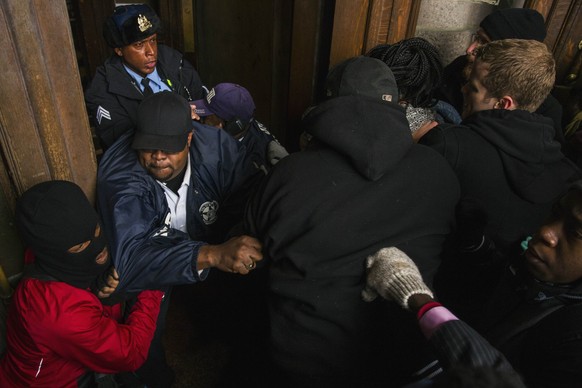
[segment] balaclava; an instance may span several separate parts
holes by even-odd
[[[103,230],[99,237],[95,237],[95,231],[99,220],[97,214],[80,188],[75,183],[64,181],[47,181],[34,186],[22,194],[17,203],[16,212],[16,222],[24,242],[34,253],[35,259],[33,272],[47,275],[58,280],[82,289],[88,288],[110,265],[110,258],[103,264],[96,264],[96,258],[106,246],[106,242]],[[90,240],[90,244],[82,251],[77,253],[69,253],[67,249]]]

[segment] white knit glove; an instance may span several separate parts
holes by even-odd
[[[411,295],[418,294],[425,294],[433,297],[433,293],[423,281],[420,273],[414,262],[403,252],[397,248],[393,247],[380,249],[380,250],[367,258],[366,262],[367,272],[367,280],[365,289],[362,292],[362,297],[365,301],[370,302],[380,295],[387,300],[396,302],[405,309],[409,310],[408,300]]]

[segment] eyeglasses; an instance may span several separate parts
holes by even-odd
[[[490,42],[490,40],[477,33],[473,33],[471,36],[471,40],[473,43],[475,42],[479,44],[480,45],[484,45]]]

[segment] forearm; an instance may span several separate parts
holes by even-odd
[[[419,327],[434,348],[438,358],[445,369],[455,365],[476,366],[487,366],[499,369],[512,370],[511,366],[504,356],[478,333],[464,322],[460,320],[446,308],[428,295],[417,294],[410,297],[409,302],[410,309],[417,315]]]
[[[429,341],[435,351],[440,362],[445,369],[455,366],[461,365],[467,367],[489,367],[498,370],[512,371],[513,368],[501,352],[494,347],[478,333],[463,321],[459,320],[451,320],[441,325],[431,336]]]
[[[217,247],[216,245],[210,245],[206,244],[201,246],[198,250],[198,254],[196,262],[196,269],[201,270],[208,268],[214,267],[218,256]]]
[[[47,325],[43,318],[39,319],[38,327],[43,330],[43,342],[63,358],[73,360],[84,365],[87,369],[102,373],[114,373],[125,371],[135,370],[145,361],[156,326],[162,295],[161,291],[146,291],[139,296],[138,300],[125,324],[117,322],[114,318],[104,314],[105,310],[93,295],[85,296],[79,293],[73,297],[74,305],[68,301],[64,302],[56,319],[52,319],[51,325]]]
[[[430,302],[434,302],[435,301],[430,295],[426,294],[412,294],[408,300],[408,304],[411,311],[415,314],[417,314],[420,309],[425,305]]]
[[[198,249],[198,253],[197,261],[199,270],[212,267],[222,271],[243,274],[248,274],[255,266],[255,264],[263,259],[260,242],[254,238],[245,235],[241,235],[230,239],[223,244],[215,245],[203,245]]]
[[[162,287],[169,286],[194,283],[205,278],[199,272],[197,259],[199,248],[206,243],[188,240],[178,240],[162,237],[147,241],[131,250],[121,251],[116,264],[120,280],[117,290],[119,292],[133,293],[149,289],[158,289]]]

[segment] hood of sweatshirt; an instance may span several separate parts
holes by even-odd
[[[376,181],[395,166],[406,154],[412,146],[413,142],[404,108],[394,103],[373,100],[362,96],[342,96],[327,100],[312,110],[303,120],[304,129],[322,143],[328,146],[349,159],[356,170],[363,176],[369,180]]]
[[[498,150],[508,181],[517,194],[528,201],[539,203],[551,201],[563,192],[564,184],[570,177],[579,175],[573,164],[562,154],[560,144],[554,140],[554,129],[551,119],[522,110],[485,110],[472,115],[462,123],[468,126],[493,145]]]

